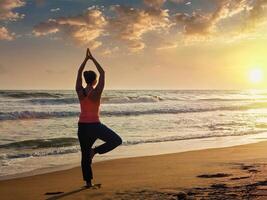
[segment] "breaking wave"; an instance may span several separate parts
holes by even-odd
[[[247,104],[243,105],[221,106],[210,107],[198,108],[173,108],[175,107],[169,108],[154,108],[143,110],[117,110],[107,111],[105,110],[101,112],[101,115],[106,116],[131,116],[142,115],[165,114],[169,114],[190,113],[199,112],[222,111],[240,111],[252,109],[256,109],[267,108],[267,102],[258,102],[256,103]],[[9,120],[32,119],[38,119],[55,118],[70,117],[74,117],[79,115],[79,112],[70,111],[58,112],[49,112],[27,111],[16,111],[14,112],[0,112],[0,121]]]

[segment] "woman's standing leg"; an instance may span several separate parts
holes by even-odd
[[[96,140],[95,134],[93,134],[94,130],[94,126],[92,126],[89,124],[83,123],[79,123],[78,126],[78,136],[80,144],[81,150],[81,166],[82,170],[83,178],[87,183],[87,184],[91,184],[91,180],[93,179],[93,175],[91,166],[92,162],[91,155],[91,150],[92,146]]]
[[[97,138],[100,139],[105,142],[105,143],[99,146],[94,148],[94,152],[96,153],[103,154],[108,152],[112,150],[118,146],[122,144],[122,140],[120,136],[116,134],[113,130],[109,129],[108,127],[101,123],[97,126],[97,132],[96,130]]]

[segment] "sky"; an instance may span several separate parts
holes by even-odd
[[[267,0],[105,0],[0,0],[0,89],[74,89],[77,71],[85,56],[86,47],[89,47],[94,55],[106,71],[106,89],[234,89],[264,89],[267,84]],[[89,61],[85,70],[96,70],[94,64]]]

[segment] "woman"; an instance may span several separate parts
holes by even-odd
[[[92,180],[93,178],[91,165],[93,157],[97,154],[102,154],[110,151],[118,146],[122,143],[122,139],[116,133],[100,122],[99,115],[99,109],[100,105],[101,95],[103,91],[105,82],[105,73],[103,69],[100,65],[92,55],[89,49],[87,49],[86,56],[78,71],[77,79],[76,84],[76,91],[79,99],[81,111],[80,113],[78,125],[78,136],[80,144],[81,150],[81,163],[83,178],[86,183],[86,187],[93,187]],[[97,74],[93,71],[83,71],[88,60],[92,60],[96,67],[100,75],[99,78],[97,86]],[[97,147],[93,148],[92,147],[96,139],[102,139],[105,143]],[[87,84],[85,88],[83,88],[82,83],[82,72],[86,83]]]

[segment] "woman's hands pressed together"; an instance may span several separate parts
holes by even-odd
[[[89,48],[87,48],[86,54],[86,58],[84,59],[89,60],[89,59],[92,60],[95,58],[92,56],[92,54]]]

